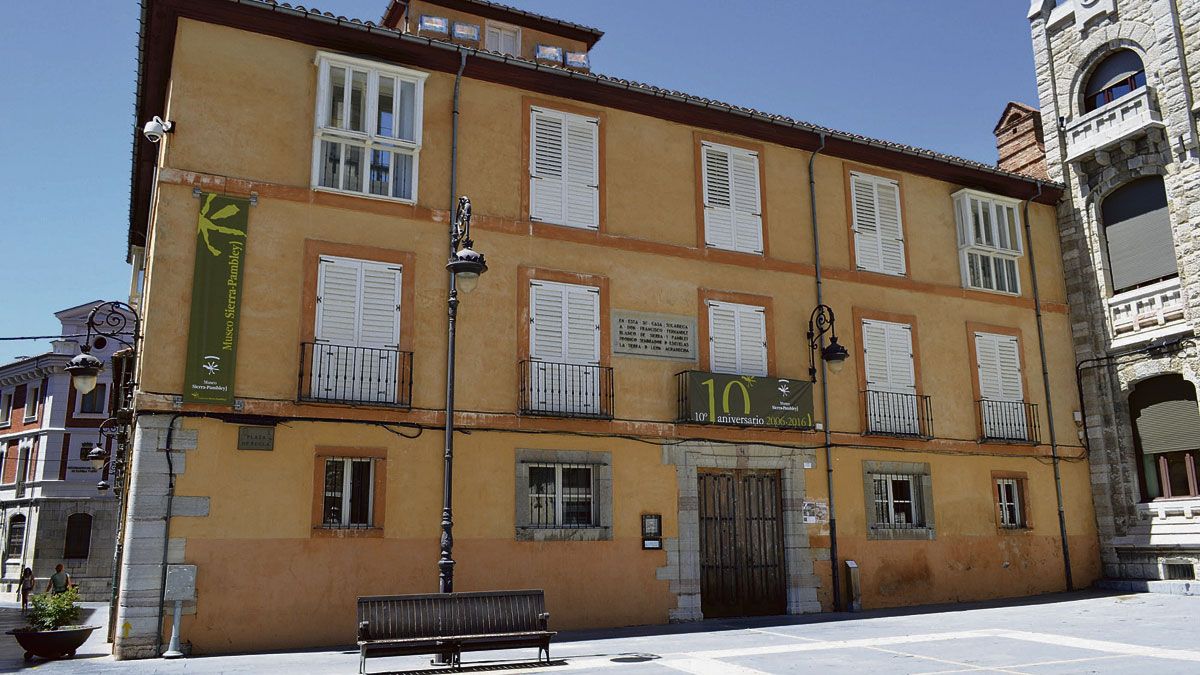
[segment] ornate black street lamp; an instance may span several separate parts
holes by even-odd
[[[819,348],[821,352],[821,358],[827,365],[830,371],[835,374],[840,372],[849,354],[843,345],[839,344],[836,333],[834,312],[828,305],[820,304],[814,310],[810,317],[807,334],[810,350],[810,366],[809,370],[811,381],[816,382],[816,352]],[[821,338],[827,333],[831,336],[827,345],[821,346]]]
[[[109,465],[112,471],[114,493],[119,495],[122,487],[132,419],[132,396],[135,379],[132,372],[136,357],[136,345],[140,335],[140,318],[135,309],[126,303],[111,301],[97,305],[91,311],[87,319],[85,340],[80,346],[80,353],[71,360],[64,369],[71,375],[73,387],[85,396],[96,388],[98,374],[105,368],[103,362],[90,353],[93,348],[103,349],[112,338],[127,347],[113,354],[114,363],[119,360],[128,365],[120,371],[121,382],[115,376],[113,384],[118,393],[114,398],[116,405],[113,415],[104,421],[97,430],[106,441],[116,441],[116,453],[112,458],[100,443],[89,452],[88,459],[98,471]],[[100,492],[108,491],[110,485],[105,479],[96,484]]]
[[[468,293],[476,287],[480,275],[487,271],[485,257],[472,249],[473,243],[470,237],[471,203],[468,197],[462,195],[458,201],[457,213],[451,224],[450,233],[450,256],[446,266],[449,272],[447,375],[446,395],[443,505],[441,521],[440,556],[438,563],[439,573],[439,590],[443,593],[453,593],[453,575],[455,562],[452,557],[453,538],[452,531],[453,414],[454,410],[455,360],[456,325],[459,288],[464,293]]]

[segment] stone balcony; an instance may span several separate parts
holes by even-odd
[[[1113,342],[1113,347],[1164,337],[1187,328],[1184,313],[1184,300],[1178,277],[1118,294],[1108,300]]]
[[[1067,142],[1067,161],[1074,162],[1094,157],[1107,148],[1150,131],[1164,128],[1154,97],[1154,90],[1146,85],[1078,118],[1067,122],[1064,131]]]

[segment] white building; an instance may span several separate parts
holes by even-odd
[[[79,585],[84,600],[109,600],[114,553],[116,501],[111,491],[98,492],[97,482],[109,478],[107,469],[94,469],[86,457],[95,444],[107,444],[99,432],[100,424],[111,415],[117,397],[112,382],[111,355],[123,347],[117,340],[107,340],[102,348],[98,343],[91,352],[106,364],[94,391],[85,396],[75,390],[64,368],[85,338],[88,314],[101,300],[56,312],[63,338],[52,342],[52,350],[0,366],[0,530],[3,536],[2,583],[12,592],[24,567],[31,567],[39,581],[36,590],[40,593],[59,562]]]

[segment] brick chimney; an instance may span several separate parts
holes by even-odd
[[[1009,102],[994,130],[999,158],[998,165],[1001,169],[1025,174],[1049,180],[1045,157],[1042,123],[1040,110],[1018,102]]]

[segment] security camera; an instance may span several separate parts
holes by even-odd
[[[157,143],[163,138],[165,134],[173,131],[174,123],[169,121],[163,121],[160,117],[156,116],[144,125],[143,130],[143,134],[150,142]]]

